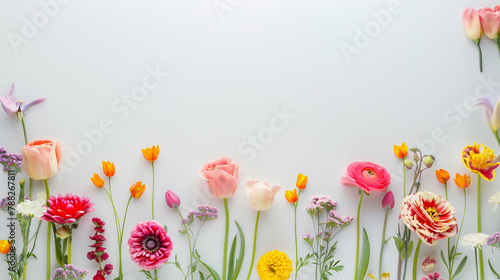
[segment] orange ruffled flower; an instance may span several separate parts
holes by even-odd
[[[6,240],[0,240],[0,253],[5,254],[9,253],[11,250],[11,244],[13,242]]]
[[[472,172],[478,174],[483,178],[489,181],[493,180],[495,176],[494,170],[500,165],[498,162],[494,162],[495,158],[494,151],[489,148],[483,144],[475,144],[475,143],[471,146],[466,146],[462,152],[463,161],[466,167]]]
[[[395,145],[393,145],[393,149],[396,156],[396,157],[401,158],[402,158],[406,157],[408,153],[408,148],[404,141],[401,146]]]
[[[296,189],[292,189],[294,190],[292,191],[289,190],[285,191],[285,197],[287,201],[291,203],[295,203],[298,199]]]
[[[453,179],[458,187],[462,189],[465,189],[469,187],[471,182],[470,175],[465,174],[462,176],[457,173],[455,178]]]
[[[450,179],[450,175],[447,171],[443,169],[438,169],[440,170],[435,170],[436,176],[439,182],[443,184],[444,184]]]
[[[103,173],[108,177],[111,177],[115,175],[115,168],[114,163],[112,163],[108,161],[107,162],[103,161],[102,164],[103,169]]]
[[[143,185],[141,181],[138,181],[130,187],[130,191],[132,196],[136,199],[140,198],[144,192],[145,190],[145,185],[144,183]]]
[[[103,187],[105,183],[103,179],[101,178],[100,177],[98,174],[94,173],[93,175],[94,176],[90,178],[92,182],[93,182],[95,186],[99,188]]]
[[[142,152],[145,159],[151,162],[155,161],[158,157],[159,151],[159,145],[156,145],[156,148],[154,145],[150,148],[142,149]]]

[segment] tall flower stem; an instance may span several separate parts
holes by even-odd
[[[476,273],[476,279],[479,280],[478,271],[478,260],[477,247],[474,248],[475,252],[475,257]]]
[[[67,238],[69,239],[68,242],[68,264],[72,264],[71,258],[72,254],[72,229],[70,232],[71,235]]]
[[[479,233],[482,232],[481,227],[481,178],[478,174],[477,193],[477,228]],[[481,280],[484,280],[484,272],[483,257],[482,250],[480,250],[479,255],[479,260],[480,276]]]
[[[403,184],[403,190],[404,190],[403,194],[403,198],[406,197],[406,165],[404,163],[404,159],[406,158],[403,158],[403,177],[404,175]]]
[[[51,227],[52,223],[48,221],[47,234],[47,250],[46,248],[47,257],[46,270],[47,268],[46,275],[46,280],[50,280],[51,264],[51,254],[50,256],[51,248]],[[47,200],[47,207],[48,205],[48,200],[50,197],[49,187],[47,178],[44,181],[46,194]]]
[[[28,261],[27,257],[28,251],[29,239],[29,235],[31,224],[31,219],[30,217],[27,228],[24,234],[23,235],[23,242],[24,242],[23,246],[23,250],[22,252],[24,265],[23,270],[23,280],[26,280],[27,271]]]
[[[358,280],[358,275],[359,255],[359,249],[360,229],[360,211],[364,194],[364,191],[361,191],[361,193],[358,206],[356,218],[357,219],[356,226],[357,224],[356,231],[356,250],[355,269],[354,280]]]
[[[153,161],[151,162],[152,166],[152,170],[153,182],[152,199],[152,220],[156,219],[154,217],[154,205],[155,189],[155,180],[154,167],[154,163]]]
[[[123,220],[123,224],[121,228],[121,232],[120,232],[118,241],[119,245],[118,250],[119,248],[119,278],[120,280],[123,278],[122,267],[122,246],[124,230],[126,218],[127,215],[130,202],[133,196],[131,195],[128,200],[124,216]]]
[[[191,279],[193,279],[193,273],[191,273],[191,269],[193,257],[193,251],[191,243],[191,239],[190,237],[189,230],[186,224],[184,224],[184,229],[185,227],[186,234],[188,241],[190,257],[190,263],[188,273],[191,274]],[[177,206],[173,207],[175,208],[181,219],[181,220],[185,220],[184,219]],[[185,275],[185,280],[187,277],[187,275]]]
[[[257,214],[255,225],[254,235],[253,246],[252,257],[250,267],[247,278],[247,280],[249,280],[253,269],[253,266],[255,258],[256,244],[257,241],[258,225],[261,211],[258,211]]]
[[[480,39],[476,39],[478,40],[475,40],[476,45],[477,44],[479,52],[479,60],[480,72],[483,72],[482,56],[482,51],[480,45]]]
[[[381,246],[379,260],[379,278],[377,279],[382,279],[382,263],[383,251],[385,244],[385,237],[386,229],[388,214],[390,208],[386,206],[385,211],[385,216],[383,225],[383,229],[381,242]]]
[[[223,273],[222,280],[226,280],[227,260],[227,249],[228,245],[229,225],[229,212],[227,198],[223,198],[224,205],[225,211],[225,216],[226,220],[225,227],[224,249],[223,264]]]
[[[465,221],[466,207],[466,202],[467,200],[466,195],[466,191],[467,190],[463,189],[464,193],[464,209],[461,223],[457,238],[455,244],[455,254],[458,247],[458,243],[460,239],[461,232],[463,227],[464,219]],[[449,273],[450,278],[451,280],[451,274],[453,270],[455,258],[453,258],[451,262]]]
[[[419,239],[416,249],[414,257],[413,270],[413,280],[416,280],[417,278],[417,269],[418,257],[420,248],[422,241],[423,240]]]
[[[121,244],[120,239],[120,233],[122,232],[119,217],[115,207],[113,198],[112,194],[111,181],[111,177],[108,177],[108,180],[109,192],[103,187],[104,190],[109,199],[113,209],[113,211],[115,218],[115,224],[116,228],[117,238],[119,253],[119,274],[118,279],[121,280],[123,279],[122,266]]]
[[[295,280],[297,280],[298,274],[298,264],[299,262],[298,255],[297,228],[297,209],[298,203],[302,189],[299,189],[297,200],[294,204],[294,226],[295,236],[294,234],[295,240],[295,270],[296,268],[295,275]]]
[[[498,130],[496,131],[492,130],[494,135],[495,135],[495,139],[496,137],[497,142],[499,145],[500,147],[500,138],[498,134]],[[500,51],[500,47],[499,45],[499,49]]]
[[[26,146],[28,143],[28,139],[27,135],[26,128],[24,120],[24,117],[21,113],[21,121],[23,129],[24,138],[25,144]],[[33,181],[30,177],[29,179],[29,197],[32,198],[32,181]]]

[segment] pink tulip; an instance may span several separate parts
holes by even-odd
[[[497,39],[500,27],[500,10],[495,11],[490,8],[484,8],[486,9],[481,9],[478,11],[480,19],[481,25],[485,35],[489,38],[493,40]]]
[[[172,208],[177,207],[180,205],[180,200],[178,196],[173,192],[169,190],[165,193],[165,199],[168,206],[168,207]]]
[[[388,191],[390,192],[387,192],[382,201],[382,206],[385,210],[388,206],[390,208],[388,209],[393,209],[393,208],[395,204],[394,196],[392,192],[393,191]]]
[[[200,172],[200,176],[207,181],[210,192],[217,198],[227,198],[233,195],[237,188],[239,171],[239,167],[237,163],[232,161],[230,158],[225,157],[209,163],[205,164]]]
[[[258,211],[268,210],[272,206],[274,199],[274,197],[281,187],[279,185],[269,186],[266,182],[252,181],[248,181],[246,185],[247,195],[253,208]]]
[[[62,155],[62,148],[58,142],[49,140],[37,140],[29,143],[21,149],[22,155],[22,170],[31,178],[37,180],[44,180],[53,176],[56,172],[60,163]]]
[[[475,41],[480,39],[482,35],[482,31],[481,24],[479,16],[479,12],[471,7],[469,7],[464,11],[463,16],[463,20],[466,33],[469,38],[470,39]]]

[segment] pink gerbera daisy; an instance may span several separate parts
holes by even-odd
[[[152,220],[148,221],[142,222],[134,226],[128,241],[129,251],[132,261],[138,264],[140,268],[147,271],[156,269],[164,263],[167,262],[171,254],[173,247],[172,242],[166,231],[159,222]]]
[[[79,221],[86,213],[94,211],[92,207],[94,204],[90,202],[90,198],[84,196],[80,197],[76,195],[66,194],[64,197],[60,195],[56,198],[55,196],[51,196],[48,200],[48,204],[47,210],[44,214],[40,219],[50,222],[54,222],[63,225],[68,224],[72,224]]]

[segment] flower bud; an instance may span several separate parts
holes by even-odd
[[[393,191],[388,191],[390,192],[387,192],[382,201],[382,206],[384,209],[388,208],[392,210],[395,204],[394,196],[392,192]]]
[[[434,161],[434,157],[431,155],[429,156],[424,157],[424,163],[429,169],[432,166]]]
[[[165,199],[168,206],[168,207],[173,208],[175,208],[179,206],[180,204],[180,200],[178,196],[173,192],[169,190],[165,193]]]
[[[57,237],[63,240],[71,236],[71,234],[69,230],[65,227],[59,227],[61,228],[57,229],[55,233]]]
[[[404,165],[408,168],[406,169],[412,169],[413,165],[413,161],[410,159],[405,159],[404,161]]]
[[[419,161],[420,159],[419,153],[414,153],[413,158],[415,161]]]

